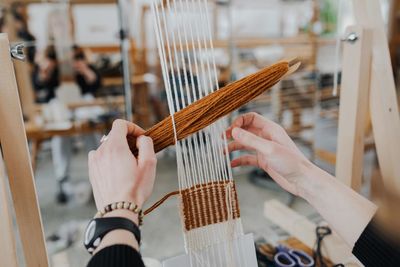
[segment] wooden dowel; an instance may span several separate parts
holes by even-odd
[[[1,263],[8,267],[18,267],[16,251],[14,229],[12,225],[12,217],[10,209],[9,200],[7,192],[7,177],[5,173],[3,158],[0,152],[0,217],[1,215],[0,224],[0,258]]]

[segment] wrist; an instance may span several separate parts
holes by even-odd
[[[129,190],[127,193],[123,193],[121,196],[121,199],[123,199],[128,202],[136,204],[141,210],[144,205],[145,201],[145,199],[141,193],[133,190]]]
[[[321,169],[310,162],[305,166],[304,176],[302,180],[299,184],[299,196],[301,197],[311,204],[318,200],[319,196],[324,192],[326,187],[330,187],[328,186],[330,175]]]
[[[135,223],[137,225],[139,225],[139,215],[133,212],[132,211],[119,209],[120,210],[114,210],[107,213],[102,217],[106,218],[115,217],[120,217],[128,219]]]
[[[104,248],[115,245],[127,245],[132,247],[137,250],[139,250],[139,244],[134,235],[130,232],[126,230],[120,229],[115,230],[111,231],[106,235],[104,237],[98,248],[94,251],[93,255]],[[114,210],[105,214],[102,218],[110,218],[114,217],[125,218],[130,220],[138,226],[139,224],[139,219],[138,214],[128,210]]]

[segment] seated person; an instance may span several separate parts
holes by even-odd
[[[82,95],[90,94],[94,96],[101,85],[101,79],[99,74],[95,67],[89,64],[87,60],[83,50],[77,46],[73,46],[73,69],[75,72],[75,80],[79,87],[81,91]]]
[[[33,69],[32,76],[32,82],[35,92],[35,98],[37,103],[48,103],[51,99],[55,98],[55,92],[60,83],[59,65],[56,53],[54,46],[48,46],[44,53],[44,57],[36,62]]]

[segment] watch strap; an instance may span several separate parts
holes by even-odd
[[[84,244],[89,253],[93,253],[94,251],[100,244],[105,235],[112,231],[117,230],[126,230],[132,233],[139,245],[141,241],[141,235],[139,227],[135,223],[128,219],[120,217],[110,217],[108,218],[98,218],[94,219],[89,222],[89,227],[94,221],[95,225],[94,234],[90,240],[85,240]]]

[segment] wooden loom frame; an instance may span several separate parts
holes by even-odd
[[[26,266],[31,267],[48,267],[48,261],[43,230],[33,174],[27,142],[19,96],[13,64],[11,60],[10,47],[7,34],[0,34],[0,120],[2,125],[0,128],[0,142],[2,153],[0,156],[0,218],[0,257],[3,264],[5,261],[7,267],[19,267],[16,253],[15,242],[15,237],[12,222],[12,215],[10,211],[11,204],[7,192],[7,183],[9,183],[10,190],[18,227],[22,243],[25,259]],[[4,173],[3,164],[3,157],[6,170]],[[9,176],[6,180],[6,172]]]
[[[343,75],[339,122],[336,176],[347,185],[357,191],[361,190],[363,166],[364,142],[365,129],[370,115],[377,153],[382,176],[386,189],[390,189],[396,192],[400,192],[400,165],[396,162],[400,155],[400,119],[394,79],[392,71],[389,48],[379,1],[359,0],[353,0],[356,21],[357,25],[348,27],[347,34],[355,33],[359,39],[352,43],[346,42],[344,46],[343,63]]]
[[[351,27],[348,31],[357,32],[359,40],[353,44],[345,44],[345,57],[343,73],[343,77],[339,129],[337,174],[343,182],[358,190],[361,184],[362,162],[362,156],[364,148],[364,128],[365,122],[368,118],[366,111],[370,110],[377,150],[383,178],[387,188],[394,188],[400,191],[400,166],[395,161],[400,150],[400,143],[396,140],[400,135],[400,121],[388,48],[382,19],[378,2],[365,0],[354,0],[357,21],[359,25]],[[0,34],[0,120],[2,124],[0,131],[0,142],[8,173],[11,193],[14,200],[14,205],[22,241],[27,266],[48,266],[42,227],[28,151],[15,77],[10,57],[8,39],[5,34]],[[0,156],[0,216],[6,219],[0,220],[0,259],[10,267],[18,266],[15,248],[15,241],[6,187],[7,183],[3,169],[3,160]]]

